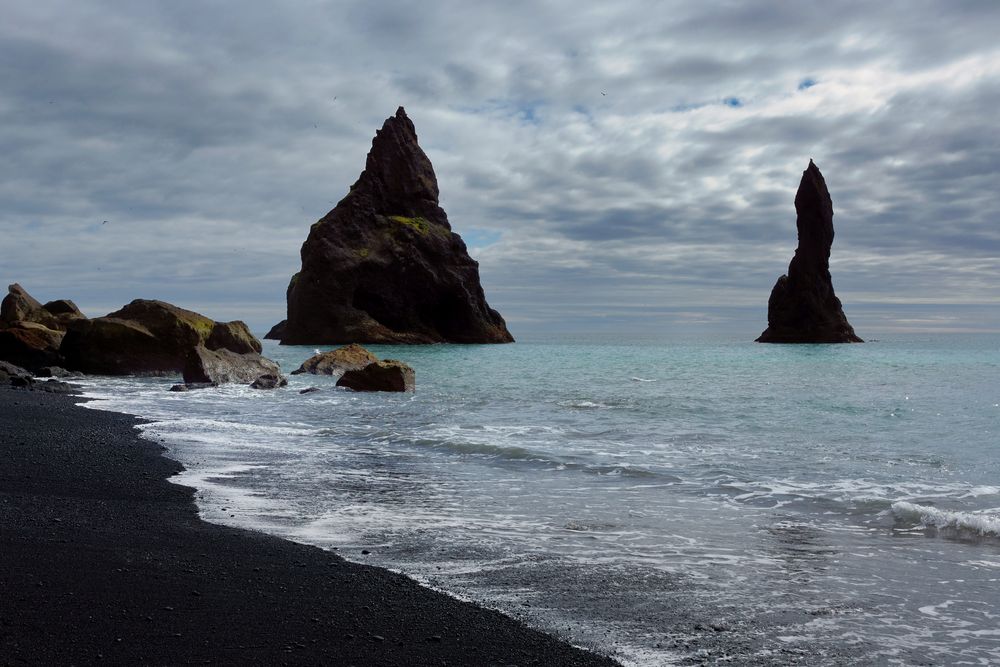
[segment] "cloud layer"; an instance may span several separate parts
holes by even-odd
[[[731,327],[753,337],[763,328],[768,290],[786,267],[795,245],[793,198],[800,172],[812,157],[825,174],[835,205],[834,283],[857,330],[1000,328],[996,310],[1000,280],[1000,146],[995,119],[1000,103],[1000,5],[994,2],[754,3],[619,2],[588,7],[569,2],[472,4],[455,2],[255,2],[87,3],[40,1],[7,7],[0,34],[0,217],[5,251],[0,280],[18,281],[40,298],[72,297],[91,315],[106,312],[135,297],[162,298],[216,317],[241,317],[262,329],[283,316],[284,290],[310,224],[331,208],[358,176],[375,129],[402,103],[437,171],[444,208],[480,262],[488,297],[518,332]]]

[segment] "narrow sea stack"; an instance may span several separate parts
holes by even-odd
[[[314,224],[301,250],[302,269],[292,277],[287,290],[287,319],[274,327],[266,337],[288,344],[401,343],[506,343],[514,341],[499,313],[488,306],[480,281],[478,263],[471,258],[461,237],[452,231],[446,213],[439,205],[438,183],[430,161],[418,144],[414,126],[401,106],[376,134],[363,172],[345,197],[325,216]]]
[[[832,201],[822,174],[811,160],[803,174],[795,199],[797,217],[798,245],[786,275],[780,277],[773,288],[768,303],[768,327],[756,341],[767,343],[857,343],[864,342],[855,333],[844,313],[841,302],[834,292],[829,267],[830,252],[834,237]]]

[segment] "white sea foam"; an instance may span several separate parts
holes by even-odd
[[[766,479],[749,481],[721,480],[721,484],[730,489],[743,492],[732,496],[733,501],[740,502],[781,497],[796,497],[806,499],[827,499],[850,505],[884,503],[888,505],[899,497],[925,497],[965,499],[996,495],[1000,497],[1000,487],[987,485],[971,485],[961,482],[933,484],[910,481],[888,484],[864,478],[850,479],[835,479],[813,482],[790,479]]]
[[[579,409],[610,409],[614,406],[601,402],[588,400],[577,400],[575,401],[562,401],[557,404],[563,407]]]
[[[939,529],[947,529],[970,532],[982,535],[1000,536],[1000,515],[977,512],[950,511],[903,501],[893,502],[892,511],[895,516],[903,520],[916,520],[922,525]]]

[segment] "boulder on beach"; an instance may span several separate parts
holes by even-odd
[[[361,345],[353,343],[331,351],[318,353],[305,361],[299,368],[292,372],[293,375],[306,373],[318,375],[342,375],[345,371],[363,368],[370,363],[378,361],[377,357]]]
[[[16,389],[21,389],[29,391],[41,391],[51,393],[69,394],[75,392],[78,387],[55,379],[49,379],[43,382],[36,382],[30,371],[5,361],[0,361],[0,385],[7,385]]]
[[[0,330],[0,359],[33,370],[62,363],[60,348],[65,333],[31,321],[15,321],[12,325]]]
[[[418,144],[414,126],[401,106],[376,134],[363,171],[346,196],[326,216],[314,224],[301,250],[302,269],[292,277],[287,290],[287,319],[276,325],[267,336],[288,344],[399,343],[505,343],[513,341],[502,317],[487,304],[480,282],[478,263],[470,258],[464,241],[452,230],[445,211],[439,206],[438,184],[431,162]]]
[[[360,369],[346,371],[338,380],[336,385],[358,391],[372,391],[407,392],[415,390],[415,372],[410,366],[403,362],[396,360],[389,359],[371,363]]]
[[[756,341],[767,343],[848,343],[863,342],[855,333],[844,313],[841,302],[834,292],[829,267],[829,258],[834,237],[832,201],[823,176],[811,159],[808,167],[803,173],[794,202],[797,214],[798,246],[789,266],[787,274],[780,277],[773,288],[768,303],[768,327]]]
[[[31,373],[26,369],[6,361],[0,360],[0,384],[9,384],[12,378],[31,378]]]
[[[14,326],[19,324],[32,323],[41,325],[48,329],[58,331],[65,331],[68,324],[80,319],[86,319],[83,314],[72,301],[64,299],[50,301],[43,305],[36,300],[18,283],[9,285],[7,295],[0,304],[0,328]]]
[[[62,360],[59,350],[67,325],[86,318],[72,302],[67,300],[52,301],[43,306],[16,282],[8,286],[8,293],[0,304],[0,358],[35,371],[44,366],[61,364]]]
[[[35,299],[17,282],[8,286],[8,293],[0,304],[0,323],[8,327],[20,322],[30,322],[40,324],[50,329],[57,330],[63,328],[59,320],[55,315],[44,308],[42,304]]]

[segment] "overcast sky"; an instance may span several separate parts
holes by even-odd
[[[812,157],[826,177],[835,207],[834,285],[861,337],[899,330],[1000,329],[1000,2],[579,2],[347,2],[14,0],[5,4],[0,28],[0,281],[19,282],[39,299],[72,298],[90,315],[101,315],[137,297],[164,299],[220,319],[242,318],[261,331],[284,317],[284,291],[310,225],[332,208],[360,173],[375,130],[403,104],[437,173],[443,207],[479,262],[488,301],[506,317],[514,336],[539,332],[718,329],[757,336],[766,324],[766,301],[776,278],[785,271],[796,245],[794,195],[802,171]]]

